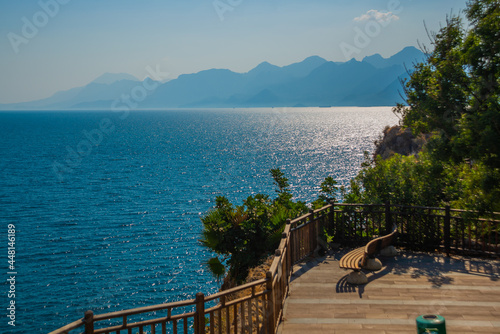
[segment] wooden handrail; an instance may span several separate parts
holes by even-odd
[[[194,305],[196,300],[192,299],[190,300],[186,300],[182,301],[156,305],[137,308],[119,311],[107,313],[99,315],[94,315],[94,321],[99,321],[128,316],[134,315],[142,313],[148,313],[152,312],[159,311],[171,308],[182,307]]]
[[[48,333],[51,334],[67,333],[70,331],[81,327],[84,326],[85,323],[83,317],[82,319],[75,321],[60,328],[54,331]]]
[[[209,296],[205,297],[206,302],[214,300],[219,298],[222,296],[224,296],[232,294],[252,287],[255,286],[261,285],[266,283],[266,279],[258,279],[260,280],[252,281],[252,282],[229,289],[219,292]]]

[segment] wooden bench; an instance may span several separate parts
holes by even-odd
[[[373,271],[380,270],[382,266],[381,262],[375,258],[375,255],[385,248],[391,245],[393,240],[397,233],[397,227],[394,225],[391,233],[387,235],[371,240],[366,246],[355,249],[346,254],[340,259],[339,264],[340,268],[354,270],[347,278],[347,282],[353,284],[367,284],[367,278],[365,274],[361,272],[361,269],[365,269]]]

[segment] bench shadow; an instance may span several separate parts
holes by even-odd
[[[381,270],[374,272],[373,271],[361,270],[367,275],[368,283],[360,285],[356,285],[348,283],[347,280],[349,273],[344,276],[337,282],[336,287],[336,293],[350,293],[357,292],[361,300],[365,291],[365,287],[367,286],[372,282],[388,274],[393,270],[394,266],[392,262],[383,267]]]
[[[366,284],[362,285],[356,285],[348,283],[347,280],[348,275],[353,271],[349,270],[345,270],[346,274],[339,279],[336,285],[336,293],[358,293],[360,299],[362,299]],[[330,258],[334,259],[338,263],[342,257],[352,249],[341,249],[331,253]],[[363,270],[364,274],[369,272]],[[370,277],[367,275],[369,281],[370,283]],[[343,270],[340,267],[339,270]]]
[[[337,282],[336,287],[336,293],[353,293],[357,292],[359,296],[360,299],[364,298],[363,297],[364,289],[366,284],[364,285],[354,285],[347,282],[347,276],[349,275],[345,275]]]

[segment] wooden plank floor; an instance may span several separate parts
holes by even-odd
[[[416,317],[426,314],[438,314],[446,318],[447,333],[489,333],[500,334],[500,261],[496,260],[463,258],[457,257],[447,258],[442,255],[432,255],[421,253],[400,252],[396,258],[380,258],[384,266],[380,271],[367,274],[369,280],[368,284],[360,286],[349,285],[345,280],[349,272],[339,268],[338,261],[345,252],[339,252],[295,266],[289,295],[286,301],[283,320],[278,331],[283,334],[306,333],[304,334],[327,333],[416,334]]]

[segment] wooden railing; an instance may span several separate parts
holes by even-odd
[[[285,299],[288,293],[293,264],[303,260],[312,255],[318,246],[318,238],[330,236],[333,242],[352,247],[365,243],[375,236],[384,234],[396,223],[399,231],[398,246],[413,250],[441,250],[447,253],[464,253],[485,256],[500,256],[500,213],[491,213],[485,217],[477,212],[454,210],[450,208],[410,207],[387,204],[383,205],[339,204],[330,204],[318,210],[312,210],[303,216],[287,221],[279,246],[275,253],[275,257],[265,278],[208,296],[198,292],[195,299],[97,315],[88,310],[83,318],[54,331],[49,334],[80,333],[90,334],[181,333],[193,333],[197,334],[214,333],[246,333],[275,334],[282,318]]]

